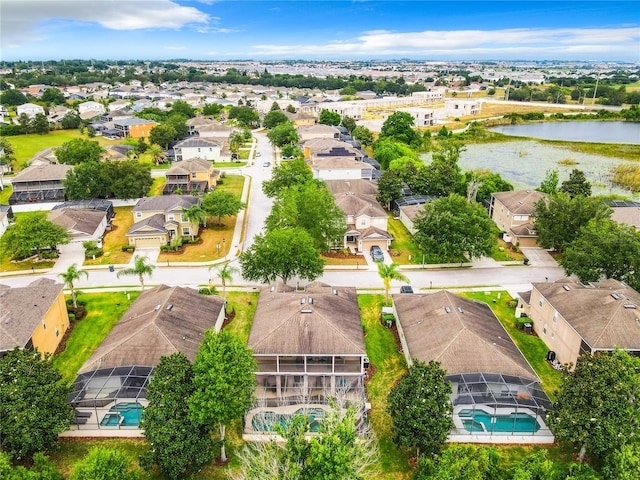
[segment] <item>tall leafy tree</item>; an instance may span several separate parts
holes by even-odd
[[[403,180],[398,172],[391,170],[385,170],[382,174],[378,182],[378,193],[376,197],[377,201],[389,209],[392,201],[402,196]]]
[[[545,172],[545,177],[538,188],[535,190],[545,193],[549,195],[554,195],[558,193],[559,185],[559,174],[557,169],[550,169]]]
[[[341,124],[343,126],[347,129],[349,133],[352,133],[355,128],[356,128],[356,124],[355,120],[351,117],[346,115],[342,117]]]
[[[65,143],[59,149],[55,149],[54,153],[59,163],[74,165],[87,162],[97,162],[99,161],[104,150],[97,141],[84,139],[80,138],[76,138]]]
[[[134,160],[126,160],[128,161],[105,162],[100,164],[104,170],[104,176],[110,180],[108,183],[109,188],[108,192],[109,198],[116,198],[125,200],[147,196],[153,183],[151,175],[151,166]]]
[[[141,478],[139,472],[133,469],[133,459],[120,450],[114,449],[96,447],[92,449],[86,457],[76,463],[70,476],[70,480],[138,480]]]
[[[491,447],[462,444],[451,444],[440,454],[433,457],[421,456],[418,462],[418,471],[414,480],[490,480],[501,478],[500,463],[500,455],[496,449]]]
[[[63,129],[74,129],[79,128],[82,123],[81,117],[74,111],[67,112],[61,121],[61,125]]]
[[[587,453],[602,458],[629,443],[637,442],[640,425],[640,399],[638,395],[640,388],[640,358],[630,356],[627,352],[616,349],[613,353],[601,352],[593,356],[589,353],[581,355],[574,370],[565,374],[551,413],[548,418],[548,422],[557,439],[563,441],[567,441],[580,449],[578,460],[582,462]]]
[[[20,260],[28,257],[36,253],[40,258],[43,250],[50,249],[56,249],[57,245],[67,244],[70,240],[70,234],[63,228],[47,220],[45,212],[40,212],[26,217],[19,218],[14,225],[10,226],[0,239],[0,252],[11,258]]]
[[[576,274],[581,282],[589,282],[598,281],[601,277],[612,278],[623,281],[633,288],[640,291],[640,233],[634,227],[617,223],[610,219],[591,220],[579,231],[579,236],[569,244],[560,262],[567,275]]]
[[[199,423],[211,426],[218,425],[221,447],[221,460],[226,462],[225,439],[226,426],[232,421],[242,417],[254,402],[255,374],[257,368],[252,352],[236,337],[224,331],[220,332],[208,330],[205,335],[195,359],[194,368],[194,382],[195,390],[189,400],[189,407],[192,418]]]
[[[294,144],[298,142],[298,135],[294,127],[292,122],[288,121],[288,122],[279,124],[275,126],[267,133],[267,137],[273,145],[278,147],[282,147],[288,144],[290,145]]]
[[[322,275],[324,263],[318,251],[314,246],[313,239],[306,230],[296,227],[269,231],[263,235],[256,236],[251,247],[240,255],[240,261],[243,277],[248,280],[269,283],[281,279],[285,286],[289,279],[296,276],[306,280],[313,281]]]
[[[388,396],[387,410],[391,416],[393,427],[393,440],[400,447],[417,448],[417,456],[424,455],[434,455],[439,453],[454,425],[451,417],[453,409],[450,399],[451,390],[451,383],[445,380],[446,374],[438,362],[431,361],[427,364],[416,360],[408,371],[391,390]]]
[[[236,119],[239,125],[242,127],[254,128],[259,126],[260,119],[258,112],[249,106],[235,106],[230,109],[228,116],[229,119]]]
[[[477,170],[464,172],[464,184],[468,187],[471,182],[475,182],[477,186],[475,201],[480,203],[491,198],[491,193],[498,192],[513,191],[514,188],[512,184],[503,179],[499,173],[495,173],[484,169],[479,169]]]
[[[447,142],[442,142],[433,153],[432,161],[425,170],[421,170],[421,174],[424,175],[425,191],[419,193],[437,196],[445,196],[455,193],[462,194],[465,188],[462,174],[458,162],[463,146],[458,143],[449,141]]]
[[[203,196],[202,205],[203,210],[209,215],[218,217],[218,225],[222,225],[222,217],[237,215],[241,209],[245,207],[245,205],[238,196],[228,191],[216,189]]]
[[[187,118],[192,118],[196,115],[192,106],[185,101],[181,100],[177,100],[172,103],[171,108],[172,113],[181,115]]]
[[[64,283],[68,286],[71,291],[72,299],[74,308],[77,308],[76,295],[75,293],[74,282],[78,281],[83,275],[88,279],[88,272],[84,270],[78,270],[75,263],[68,267],[66,271],[59,274],[59,276],[63,279]]]
[[[273,110],[267,113],[264,118],[263,122],[263,126],[268,129],[274,128],[276,126],[288,122],[289,120],[285,113],[278,109],[279,110]]]
[[[401,281],[406,283],[410,283],[410,281],[405,275],[398,271],[399,264],[394,262],[390,264],[386,264],[381,262],[378,265],[378,271],[379,275],[382,279],[385,287],[385,304],[388,305],[389,303],[389,294],[391,287],[391,281],[394,280]]]
[[[599,221],[610,217],[611,209],[600,200],[590,197],[579,195],[573,198],[563,192],[545,199],[539,200],[534,207],[535,227],[538,233],[538,244],[544,248],[551,248],[563,252],[571,242],[579,236],[582,228],[591,220]]]
[[[29,122],[29,126],[28,128],[30,132],[42,135],[47,134],[50,130],[50,126],[47,117],[42,113],[37,113],[33,119]]]
[[[318,122],[320,124],[336,126],[341,123],[341,119],[340,114],[336,113],[326,109],[322,109],[319,115]]]
[[[223,265],[213,265],[209,267],[209,271],[214,271],[216,275],[220,280],[223,288],[223,297],[226,301],[226,289],[227,283],[233,281],[233,275],[240,272],[239,270],[228,263],[224,263]]]
[[[70,387],[62,380],[62,376],[53,368],[48,354],[43,358],[37,350],[15,348],[6,352],[0,359],[0,435],[0,445],[5,452],[16,459],[23,459],[48,448],[58,439],[58,434],[68,429],[73,418],[73,410],[67,402],[67,396],[70,392]]]
[[[363,146],[370,146],[373,144],[374,140],[372,132],[364,126],[356,126],[351,133],[354,139],[360,141]]]
[[[62,105],[66,104],[66,99],[61,91],[57,88],[47,88],[42,94],[41,101],[46,102],[50,104]]]
[[[636,442],[625,445],[609,454],[606,458],[602,469],[603,477],[609,480],[637,480],[640,476],[640,442]]]
[[[573,169],[569,176],[568,180],[563,181],[560,187],[560,192],[568,194],[572,198],[579,195],[588,197],[591,196],[591,184],[586,178],[584,172],[578,169]]]
[[[417,158],[417,154],[407,145],[403,143],[390,138],[381,138],[373,144],[373,149],[375,158],[380,164],[383,170],[388,169],[392,161],[398,158],[409,156],[408,157],[413,156]]]
[[[381,129],[380,138],[386,138],[403,143],[407,145],[418,146],[420,142],[420,133],[413,129],[414,124],[414,120],[410,113],[397,111],[388,117],[385,121]]]
[[[123,276],[137,276],[141,286],[141,289],[144,290],[144,275],[151,277],[152,274],[155,267],[149,260],[146,256],[135,255],[134,260],[133,266],[120,270],[117,274],[118,279]]]
[[[297,158],[292,161],[284,162],[274,167],[271,179],[263,182],[263,191],[269,198],[274,198],[285,192],[287,188],[294,186],[305,184],[313,180],[313,174],[310,168],[302,158]]]
[[[14,89],[8,89],[3,91],[0,95],[0,104],[7,106],[16,106],[24,104],[28,102],[28,100],[24,94],[18,90]]]
[[[422,211],[418,213],[415,222],[416,233],[413,238],[423,251],[437,256],[444,262],[452,262],[459,261],[465,256],[471,259],[489,255],[495,246],[496,228],[485,209],[478,203],[470,203],[464,198],[457,194],[453,194],[447,197],[441,198],[427,203]]]
[[[186,356],[179,352],[167,357],[162,357],[156,367],[151,381],[147,389],[147,397],[149,404],[144,408],[140,426],[150,445],[150,449],[141,457],[140,464],[147,470],[152,469],[154,465],[158,465],[164,474],[171,479],[185,478],[191,473],[198,472],[213,456],[213,445],[208,430],[208,425],[197,421],[189,412],[189,399],[195,390],[193,368]]]
[[[177,132],[175,128],[171,125],[165,124],[160,124],[155,126],[150,130],[149,139],[149,143],[159,145],[166,150],[170,144],[177,138]]]

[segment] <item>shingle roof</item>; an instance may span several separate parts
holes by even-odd
[[[593,283],[587,286],[568,279],[564,279],[556,282],[533,283],[533,286],[577,332],[593,349],[610,349],[617,347],[627,349],[640,350],[640,293],[613,279],[602,282]]]
[[[613,207],[613,212],[611,216],[612,219],[617,222],[622,223],[633,226],[637,229],[640,229],[640,203],[633,206],[622,206],[624,207],[616,206]]]
[[[0,350],[8,350],[17,346],[21,348],[27,344],[39,323],[43,320],[45,315],[59,296],[63,289],[63,284],[50,279],[42,278],[31,283],[27,287],[11,288],[0,284]]]
[[[141,118],[133,117],[127,117],[129,118],[114,119],[114,125],[129,126],[137,125],[141,125],[156,124],[156,121]],[[113,115],[116,112],[112,112]]]
[[[133,224],[127,232],[125,236],[132,236],[151,235],[164,234],[169,233],[165,227],[165,218],[163,214],[155,214],[141,220]]]
[[[220,147],[219,142],[212,140],[199,137],[192,137],[187,139],[186,139],[179,142],[174,145],[174,149],[186,148],[203,147],[207,148],[210,147]]]
[[[331,287],[327,285],[316,283],[307,286],[304,292],[294,291],[271,290],[268,286],[261,290],[247,346],[257,354],[326,355],[366,355],[364,339],[355,287]]]
[[[427,362],[431,360],[439,361],[448,374],[479,372],[513,375],[534,380],[540,380],[487,304],[462,298],[448,291],[442,291],[434,294],[393,295],[393,300],[399,321],[406,340],[411,358]]]
[[[51,164],[49,165],[38,165],[27,167],[19,173],[12,179],[12,183],[16,183],[32,181],[39,181],[62,180],[66,178],[67,172],[73,169],[74,166],[62,164]]]
[[[501,202],[512,214],[529,215],[533,212],[535,203],[541,199],[549,196],[547,194],[534,190],[522,190],[518,191],[496,192],[491,195]]]
[[[212,166],[212,162],[196,157],[195,158],[184,160],[174,163],[172,167],[168,171],[167,169],[166,175],[182,175],[191,173],[196,172],[208,172]]]
[[[372,195],[377,195],[378,191],[378,185],[369,180],[361,179],[355,179],[351,180],[325,180],[329,190],[333,195],[346,193],[350,192],[354,193]]]
[[[336,205],[347,215],[359,216],[364,215],[371,217],[381,217],[386,218],[387,214],[377,201],[373,195],[368,195],[352,193],[348,192],[335,195]]]
[[[167,212],[176,210],[180,208],[187,209],[196,204],[200,204],[201,198],[190,195],[166,195],[162,196],[146,197],[140,199],[132,209],[133,212],[140,211],[140,212],[149,211]]]
[[[79,374],[105,367],[115,367],[125,365],[135,365],[154,366],[158,364],[161,356],[167,356],[177,352],[183,352],[193,363],[205,330],[213,327],[224,303],[222,297],[199,295],[197,291],[189,288],[161,285],[150,290],[142,292],[87,361],[80,369]]]
[[[101,223],[107,215],[107,211],[101,211],[82,209],[68,208],[66,209],[59,209],[51,210],[48,214],[48,220],[58,225],[67,230],[72,230],[90,235],[94,234]]]

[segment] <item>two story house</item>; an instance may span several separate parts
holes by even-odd
[[[45,110],[42,106],[31,103],[27,103],[17,106],[16,111],[16,118],[24,114],[30,118],[34,118],[38,114],[45,114]]]
[[[154,121],[141,118],[131,117],[114,120],[113,123],[114,129],[120,131],[120,138],[132,138],[149,137],[151,129],[158,124]]]
[[[69,319],[63,291],[63,284],[50,279],[41,278],[24,287],[10,287],[0,284],[0,352],[12,349],[16,347],[23,349],[36,349],[42,354],[55,352],[69,326]]]
[[[326,413],[331,398],[344,407],[350,401],[364,406],[364,385],[365,371],[368,366],[356,290],[352,287],[333,287],[320,283],[311,283],[303,291],[279,284],[261,289],[247,345],[252,351],[258,367],[256,374],[256,402],[246,415],[243,437],[248,440],[255,440],[273,432],[273,425],[294,415],[301,408],[317,419]]]
[[[185,194],[195,192],[202,194],[214,189],[220,177],[220,171],[213,168],[213,164],[206,160],[198,157],[177,162],[165,173],[166,183],[162,195],[173,194],[177,191]]]
[[[192,222],[185,217],[184,211],[195,205],[201,205],[201,198],[190,195],[163,195],[165,196],[146,197],[139,200],[132,210],[134,223],[126,234],[129,244],[138,247],[159,247],[170,243],[173,238],[185,236],[197,235],[199,230],[198,222]]]
[[[212,139],[196,137],[191,137],[176,143],[173,148],[176,162],[198,158],[213,161],[220,160],[221,153],[223,146],[221,142]]]
[[[9,198],[10,205],[25,203],[38,202],[57,202],[64,201],[64,189],[63,182],[66,178],[67,172],[73,169],[73,166],[61,164],[50,164],[46,165],[36,165],[27,167],[16,175],[12,180],[13,191]]]
[[[508,243],[525,247],[536,246],[537,240],[537,233],[534,227],[534,219],[533,215],[535,204],[542,199],[547,198],[547,194],[533,190],[522,190],[518,191],[513,191],[492,193],[489,214],[496,225],[504,232],[503,239]]]
[[[358,252],[369,251],[371,246],[378,245],[384,252],[389,249],[393,237],[388,231],[388,216],[386,212],[377,201],[374,195],[351,192],[334,194],[336,204],[345,214],[347,229],[344,238],[344,247]]]

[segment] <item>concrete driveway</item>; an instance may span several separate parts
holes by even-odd
[[[549,254],[547,250],[539,247],[522,247],[521,249],[524,255],[528,258],[531,265],[536,266],[553,267],[557,267],[558,265],[554,258]]]
[[[160,247],[150,247],[148,248],[136,248],[132,257],[129,263],[131,265],[135,264],[135,260],[136,254],[143,257],[147,257],[151,263],[155,265],[157,262],[158,257],[160,253]]]
[[[56,274],[64,272],[72,265],[75,263],[77,268],[81,270],[84,259],[84,248],[81,242],[74,242],[64,245],[60,245],[58,248],[60,255],[53,268],[50,272]]]

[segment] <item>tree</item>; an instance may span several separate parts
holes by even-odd
[[[496,449],[492,447],[458,444],[451,444],[440,454],[432,458],[425,456],[421,456],[418,461],[418,471],[414,480],[492,480],[500,477],[499,472],[500,455]]]
[[[151,176],[151,166],[134,160],[128,160],[126,161],[106,162],[101,164],[104,171],[104,176],[109,179],[107,184],[109,188],[107,198],[116,198],[125,200],[135,198],[140,198],[147,195],[153,183],[153,179]]]
[[[637,480],[640,476],[640,442],[637,441],[623,446],[618,450],[614,451],[606,457],[602,470],[603,478],[610,480]]]
[[[330,111],[326,109],[322,109],[319,116],[318,121],[319,124],[331,125],[334,126],[340,125],[341,121],[340,114]]]
[[[212,103],[205,106],[202,110],[202,114],[205,115],[209,116],[218,117],[222,111],[224,107],[221,105],[216,103]]]
[[[344,213],[335,203],[335,198],[329,191],[324,182],[320,183],[313,181],[300,186],[287,189],[275,200],[270,214],[265,221],[267,231],[277,229],[292,227],[299,227],[305,229],[313,239],[315,247],[323,251],[327,251],[341,239],[346,229]]]
[[[257,369],[252,352],[236,337],[224,331],[218,332],[207,330],[196,357],[193,369],[195,390],[189,400],[189,405],[191,416],[197,422],[212,426],[216,423],[219,428],[221,447],[221,460],[226,462],[225,441],[225,435],[226,425],[233,420],[241,418],[254,402],[255,377],[254,373]]]
[[[251,281],[259,281],[265,283],[270,283],[280,278],[285,285],[290,278],[296,276],[309,281],[313,281],[322,275],[324,263],[314,245],[313,239],[304,229],[296,227],[269,231],[265,234],[256,236],[251,247],[240,255],[240,261],[243,277]]]
[[[47,220],[45,212],[39,212],[32,215],[17,219],[14,225],[10,226],[0,239],[0,250],[3,254],[19,260],[30,257],[35,253],[40,258],[43,250],[49,249],[54,250],[60,245],[69,243],[70,239],[70,234],[63,228]]]
[[[243,136],[240,132],[236,132],[231,135],[229,142],[232,155],[232,159],[238,159],[239,150],[245,142],[244,134]]]
[[[298,142],[298,135],[294,127],[292,122],[288,121],[288,122],[280,124],[274,127],[267,133],[267,137],[274,146],[281,147],[288,144],[293,144]]]
[[[171,110],[172,114],[178,114],[183,116],[187,118],[192,118],[196,115],[194,111],[190,104],[185,101],[181,100],[175,100],[171,106]]]
[[[61,91],[57,88],[47,88],[42,94],[40,100],[49,104],[63,105],[66,104],[66,99]]]
[[[351,117],[346,115],[342,117],[341,124],[343,126],[347,129],[350,134],[353,132],[356,127],[356,123],[354,119]]]
[[[148,148],[148,150],[156,166],[157,166],[166,159],[165,153],[161,146],[157,144],[152,143]]]
[[[616,279],[624,282],[636,290],[640,290],[640,233],[632,226],[621,224],[610,219],[604,218],[597,220],[591,220],[581,229],[578,236],[566,248],[565,255],[561,258],[560,263],[567,275],[576,274],[582,283],[599,281],[603,277]]]
[[[0,477],[9,480],[64,480],[64,476],[57,469],[54,463],[46,456],[42,453],[38,452],[33,455],[33,466],[27,470],[24,466],[20,465],[11,467],[10,456],[5,453],[0,451]]]
[[[289,120],[285,113],[278,109],[279,110],[273,110],[267,113],[264,118],[263,122],[263,126],[268,129],[274,128],[276,126],[288,122]]]
[[[239,270],[228,263],[221,265],[213,265],[208,268],[211,273],[212,269],[216,274],[217,278],[219,278],[221,282],[223,290],[223,297],[226,302],[226,288],[227,282],[231,282],[233,279],[233,274],[239,273]]]
[[[385,170],[382,174],[378,182],[378,193],[376,197],[377,201],[388,209],[389,209],[392,201],[402,196],[402,192],[403,182],[401,176],[396,171],[390,170]]]
[[[291,161],[282,163],[274,167],[271,179],[263,182],[263,191],[267,197],[274,198],[283,193],[286,189],[295,185],[302,185],[313,180],[313,173],[303,158],[297,158]]]
[[[174,139],[174,140],[183,138],[189,135],[189,128],[186,123],[188,117],[182,114],[172,113],[166,118],[165,125],[173,127],[176,133]]]
[[[88,272],[84,270],[78,270],[75,263],[73,265],[69,266],[65,272],[58,274],[63,280],[65,284],[70,288],[72,297],[73,305],[74,309],[77,308],[76,295],[75,296],[74,282],[80,279],[83,275],[88,279]]]
[[[230,109],[228,116],[229,119],[236,119],[239,125],[242,127],[254,128],[259,126],[260,119],[258,112],[249,106],[235,106]]]
[[[140,479],[139,473],[132,468],[132,459],[120,450],[96,447],[91,450],[87,456],[75,464],[69,480],[136,480]]]
[[[569,176],[568,180],[563,181],[560,187],[560,192],[566,193],[572,198],[579,195],[587,197],[591,196],[591,184],[586,179],[584,172],[578,169],[573,169]]]
[[[475,196],[475,201],[481,203],[486,200],[491,200],[491,193],[498,192],[513,191],[514,188],[512,184],[503,179],[499,173],[495,173],[485,169],[479,169],[464,173],[465,174],[464,184],[468,187],[473,181],[477,187],[477,192]]]
[[[47,117],[42,113],[37,113],[34,118],[30,120],[29,125],[29,131],[42,135],[47,134],[50,129],[49,123]]]
[[[4,91],[0,95],[0,104],[7,106],[18,106],[27,103],[28,101],[26,97],[23,93],[18,90],[14,89],[9,89]]]
[[[195,204],[187,209],[183,210],[182,214],[186,220],[196,225],[196,232],[190,229],[192,241],[198,230],[199,226],[206,223],[207,217],[207,212],[199,205]]]
[[[61,121],[61,125],[63,129],[74,129],[79,128],[82,123],[81,117],[74,111],[67,112]]]
[[[463,179],[458,163],[459,156],[464,147],[458,143],[449,141],[445,142],[441,142],[437,149],[434,151],[432,161],[424,171],[424,191],[419,191],[417,194],[439,196],[445,196],[455,193],[464,194],[461,190],[465,190]]]
[[[558,193],[559,178],[558,169],[551,169],[546,171],[544,179],[536,190],[545,193],[549,195],[554,195]]]
[[[413,157],[417,158],[417,154],[407,145],[387,138],[383,138],[375,142],[373,146],[375,159],[380,163],[382,169],[384,170],[388,169],[392,161],[398,158],[405,157]]]
[[[563,253],[568,245],[579,236],[581,230],[591,219],[598,221],[611,217],[611,209],[600,200],[591,197],[579,196],[572,198],[563,192],[545,199],[539,200],[534,206],[533,215],[535,219],[535,228],[538,233],[538,244],[544,248],[551,248]]]
[[[599,480],[600,476],[588,465],[574,462],[567,464],[559,462],[555,462],[548,458],[548,450],[541,449],[526,456],[519,461],[513,469],[509,478],[513,480]]]
[[[133,267],[126,268],[121,270],[117,273],[117,278],[124,276],[138,276],[139,281],[141,285],[141,289],[144,290],[144,275],[151,276],[155,267],[153,264],[149,263],[149,259],[145,256],[135,255],[134,259],[134,263]]]
[[[148,405],[144,408],[140,425],[150,445],[150,449],[141,456],[140,463],[147,470],[152,469],[154,465],[158,465],[164,474],[171,479],[187,478],[190,473],[198,472],[211,458],[213,445],[208,432],[208,425],[199,422],[189,414],[189,399],[195,390],[193,368],[186,356],[181,351],[168,356],[163,356],[154,370],[153,376],[147,390]]]
[[[396,111],[386,119],[381,129],[380,138],[384,138],[403,143],[407,145],[418,146],[420,134],[413,129],[414,121],[413,117],[407,112]]]
[[[16,347],[0,357],[0,432],[0,445],[4,451],[14,458],[21,459],[48,448],[57,440],[58,434],[68,429],[73,418],[73,410],[67,402],[67,396],[70,392],[70,387],[62,380],[62,376],[52,365],[48,354],[43,358],[38,350],[20,349]]]
[[[452,419],[453,406],[450,401],[451,385],[445,378],[447,373],[442,370],[438,362],[431,361],[427,364],[419,361],[414,361],[407,374],[403,376],[391,390],[388,396],[387,410],[391,416],[393,428],[393,440],[399,447],[416,447],[418,458],[421,454],[428,455],[438,454],[454,425]]]
[[[216,189],[203,196],[202,205],[203,210],[209,215],[218,217],[218,225],[222,225],[221,218],[224,216],[232,216],[237,215],[240,210],[245,207],[245,205],[238,196],[229,191]]]
[[[149,142],[152,144],[159,144],[162,148],[167,149],[170,144],[177,138],[177,133],[174,127],[170,125],[166,124],[160,124],[153,127],[150,131],[149,138]]]
[[[478,203],[469,203],[461,195],[454,194],[429,202],[425,206],[418,214],[415,221],[416,232],[414,236],[414,240],[424,252],[434,254],[443,262],[452,262],[459,261],[465,256],[470,259],[488,255],[492,252],[495,245],[495,239],[496,227],[484,208]]]
[[[548,423],[558,440],[567,441],[580,449],[578,460],[582,462],[586,453],[603,458],[626,444],[638,441],[638,432],[640,428],[640,400],[637,395],[640,390],[640,358],[632,357],[625,351],[615,349],[614,353],[600,352],[593,356],[588,352],[579,357],[574,371],[569,372],[564,376],[551,414],[548,418]]]
[[[354,139],[360,141],[363,146],[371,146],[373,143],[373,135],[371,131],[363,126],[356,126],[354,130],[351,132]]]
[[[76,138],[65,143],[58,149],[55,150],[54,153],[59,163],[70,165],[76,165],[87,162],[98,162],[103,154],[104,150],[97,141],[84,139],[80,138]]]
[[[378,265],[378,271],[379,275],[383,280],[385,288],[385,304],[388,305],[389,303],[389,292],[391,288],[391,281],[394,280],[401,281],[406,283],[410,283],[410,280],[403,274],[397,270],[399,264],[394,262],[388,265],[381,262]]]

